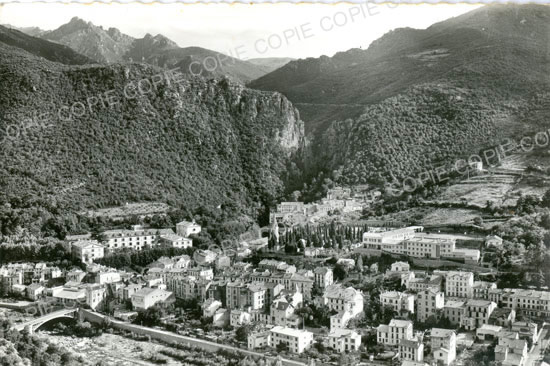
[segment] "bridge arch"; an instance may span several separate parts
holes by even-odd
[[[62,315],[64,316],[60,316],[46,320],[43,322],[34,325],[33,328],[33,332],[46,327],[52,325],[56,323],[64,322],[65,323],[77,321],[75,317],[70,315]]]

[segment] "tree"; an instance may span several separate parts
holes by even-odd
[[[483,223],[483,219],[480,217],[475,217],[473,220],[474,225],[479,226],[481,226]]]
[[[334,268],[333,273],[335,279],[340,281],[346,278],[348,273],[348,270],[346,266],[342,264],[336,264]]]
[[[550,189],[548,189],[543,196],[541,200],[541,206],[546,208],[550,208]]]
[[[285,342],[281,342],[277,344],[276,349],[278,353],[282,353],[288,351],[288,344]]]
[[[363,271],[363,262],[362,255],[359,254],[357,259],[356,262],[356,270],[360,273],[364,272]]]
[[[236,340],[242,342],[246,342],[251,331],[251,326],[249,325],[244,325],[238,328],[237,329],[235,335]]]
[[[550,230],[550,212],[546,211],[541,217],[541,221],[540,224],[544,229],[549,230]]]
[[[155,305],[145,310],[139,310],[136,318],[133,323],[147,326],[156,326],[160,325],[161,320],[163,316],[163,309],[159,305]]]

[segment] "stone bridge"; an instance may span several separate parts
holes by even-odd
[[[61,318],[74,319],[78,317],[78,308],[74,308],[72,309],[65,309],[49,313],[37,318],[31,320],[24,323],[15,325],[13,328],[21,331],[28,327],[29,331],[31,334],[37,329],[45,323],[51,320]]]

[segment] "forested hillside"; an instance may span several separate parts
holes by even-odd
[[[303,146],[303,124],[291,103],[279,93],[250,90],[225,78],[208,80],[199,77],[177,76],[180,82],[162,80],[152,91],[139,94],[134,98],[124,97],[125,86],[158,75],[165,75],[163,70],[142,64],[72,67],[45,61],[20,50],[0,43],[0,73],[3,77],[0,95],[0,125],[3,141],[0,147],[0,206],[27,210],[17,216],[19,220],[31,220],[44,214],[41,210],[57,212],[122,204],[126,202],[157,200],[193,210],[200,206],[213,207],[226,203],[255,216],[283,192],[286,167],[290,156]],[[115,104],[88,106],[87,101],[92,97],[108,98],[103,94],[109,90]],[[87,107],[69,116],[63,106],[70,107],[80,102]]]
[[[518,112],[516,107],[495,102],[492,94],[440,84],[423,84],[411,88],[404,93],[367,108],[359,118],[335,123],[319,138],[313,148],[318,159],[334,169],[339,169],[338,175],[341,181],[348,184],[369,183],[381,185],[385,183],[410,177],[417,178],[420,172],[454,163],[458,156],[467,158],[471,153],[478,153],[485,145],[497,144],[515,128],[514,123]],[[507,129],[498,128],[507,123]]]

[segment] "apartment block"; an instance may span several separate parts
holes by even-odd
[[[459,301],[447,300],[444,307],[443,312],[444,316],[454,325],[458,326],[462,326],[464,318],[466,313],[466,305],[464,301]]]
[[[445,304],[444,297],[444,293],[433,288],[429,288],[426,290],[422,291],[417,294],[416,303],[416,309],[417,319],[422,322],[426,321],[428,317],[437,315],[439,311],[443,311]]]
[[[399,358],[402,360],[406,360],[410,361],[419,362],[423,361],[424,347],[422,341],[417,338],[411,339],[399,339]]]
[[[393,345],[398,345],[401,339],[413,339],[413,326],[412,322],[403,320],[392,319],[388,325],[382,324],[378,326],[377,331],[377,340],[378,344]]]
[[[388,306],[394,309],[398,314],[402,311],[407,311],[411,313],[414,313],[415,296],[413,294],[409,294],[397,291],[387,291],[380,294],[380,302],[382,306]]]
[[[497,307],[496,303],[490,301],[484,300],[479,300],[473,299],[466,302],[466,310],[463,321],[463,325],[466,329],[470,330],[474,330],[480,327],[485,324],[489,324],[489,319],[492,312]]]
[[[279,344],[283,343],[287,345],[289,351],[293,353],[299,354],[310,348],[313,343],[313,333],[305,330],[300,330],[286,327],[278,326],[274,326],[270,331],[269,346],[275,348]]]

